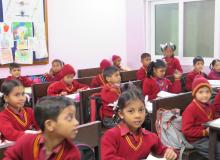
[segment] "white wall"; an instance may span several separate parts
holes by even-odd
[[[111,58],[111,55],[115,53],[121,56],[124,64],[127,64],[126,47],[126,0],[66,0],[61,2],[60,0],[48,0],[49,42],[50,61],[56,58],[61,58],[64,62],[72,64],[76,69],[85,68],[97,67],[101,59],[106,58]],[[40,66],[22,67],[23,74],[32,75],[45,73],[49,69],[50,65],[42,65]],[[0,78],[4,77],[8,75],[8,68],[0,69]]]

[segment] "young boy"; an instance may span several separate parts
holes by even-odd
[[[104,59],[100,62],[100,70],[103,72],[100,74],[99,74],[92,79],[91,87],[95,88],[98,87],[105,85],[107,83],[104,77],[103,78],[103,74],[104,69],[111,66],[111,64],[108,60]]]
[[[74,81],[75,72],[74,68],[70,65],[68,64],[64,65],[64,66],[60,72],[61,72],[61,77],[62,79],[60,81],[54,82],[48,86],[47,95],[54,96],[64,96],[70,94],[72,94],[77,91],[81,89],[85,89],[89,87],[88,86],[84,84],[81,84],[75,80]]]
[[[113,66],[114,66],[120,71],[127,71],[130,69],[122,67],[121,64],[121,57],[117,55],[113,55],[112,58]]]
[[[208,158],[208,154],[209,140],[208,136],[209,134],[209,128],[205,127],[203,124],[212,120],[216,118],[214,106],[209,103],[211,96],[212,91],[211,87],[209,83],[204,77],[200,76],[197,76],[193,82],[192,87],[192,95],[194,98],[193,100],[187,107],[184,111],[182,117],[182,131],[187,140],[191,143],[198,152],[205,157]],[[216,152],[216,160],[220,160],[220,148],[217,147]],[[220,143],[218,142],[217,146],[220,146]]]
[[[151,55],[148,53],[143,53],[141,56],[141,62],[143,66],[137,71],[136,76],[137,80],[142,80],[143,81],[147,76],[147,68],[151,61]]]
[[[72,141],[76,136],[78,131],[77,130],[78,122],[75,117],[76,111],[75,107],[73,103],[69,98],[63,97],[43,97],[39,102],[34,108],[34,112],[36,120],[42,131],[42,133],[38,134],[27,134],[22,137],[17,141],[15,145],[9,148],[5,153],[4,160],[20,159],[25,160],[38,160],[51,159],[49,160],[57,159],[61,160],[67,159],[80,160],[80,153],[78,149],[73,145]]]
[[[187,91],[191,91],[192,89],[192,85],[194,78],[198,75],[200,75],[206,78],[207,76],[206,74],[202,72],[204,65],[204,61],[202,57],[200,56],[198,56],[194,58],[193,61],[194,70],[188,73],[186,77],[186,87]]]
[[[61,60],[57,59],[56,59],[52,61],[52,67],[49,72],[50,73],[46,73],[44,76],[47,82],[58,81],[61,79],[62,79],[61,76],[60,70],[61,71],[64,64]]]
[[[18,80],[22,83],[24,87],[30,87],[33,83],[33,81],[27,77],[25,76],[21,76],[21,68],[19,64],[15,63],[11,63],[10,65],[9,63],[9,67],[11,76],[9,76],[5,79],[8,80]]]
[[[119,70],[116,67],[113,66],[106,68],[103,73],[104,78],[105,78],[108,83],[102,87],[101,94],[102,104],[103,104],[101,108],[101,115],[102,119],[107,118],[112,118],[113,114],[113,108],[112,106],[108,106],[109,104],[114,102],[117,100],[121,93],[120,86],[121,79]]]

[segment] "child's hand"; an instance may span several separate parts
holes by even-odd
[[[209,133],[209,128],[210,127],[206,128],[206,131],[208,135]]]
[[[166,150],[164,156],[165,159],[170,160],[175,160],[177,158],[177,154],[171,149],[169,148],[167,149]]]
[[[183,74],[179,71],[177,69],[174,73],[174,78],[176,79],[180,79],[182,75]]]
[[[66,96],[67,94],[67,92],[64,92],[64,91],[60,93],[60,96]]]

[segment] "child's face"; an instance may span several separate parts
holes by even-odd
[[[20,77],[21,73],[21,69],[19,68],[14,68],[10,70],[10,72],[12,76],[17,78]]]
[[[76,136],[78,132],[77,128],[79,124],[79,123],[76,119],[76,111],[75,107],[71,105],[71,106],[66,107],[58,116],[56,121],[53,121],[54,125],[52,126],[54,127],[53,129],[54,133],[58,135],[59,136],[69,139],[74,139]]]
[[[173,53],[174,54],[172,49],[168,47],[168,48],[165,49],[164,52],[165,57],[172,57]]]
[[[58,73],[62,68],[62,65],[58,62],[53,62],[52,65],[52,70],[54,73]]]
[[[113,84],[120,84],[121,80],[120,72],[118,71],[114,73],[113,72],[112,76],[108,77],[106,77],[107,82]]]
[[[121,59],[120,58],[116,60],[115,59],[114,64],[116,66],[120,66],[121,62]]]
[[[217,72],[220,72],[220,61],[217,61],[213,67],[215,68],[213,69]]]
[[[205,103],[209,102],[209,101],[211,97],[211,93],[209,88],[207,87],[202,87],[196,92],[195,96],[197,100],[203,103]]]
[[[204,65],[203,61],[199,61],[195,63],[197,64],[194,65],[195,70],[199,72],[201,72],[203,69]]]
[[[72,85],[73,80],[74,78],[74,74],[69,74],[65,76],[64,77],[63,79],[66,84],[71,85]]]
[[[6,103],[7,103],[16,109],[19,109],[23,107],[25,103],[26,99],[26,97],[24,93],[24,87],[22,86],[16,86],[18,87],[14,87],[10,93],[8,94],[10,95],[4,96],[4,98]]]
[[[154,75],[155,77],[160,78],[164,78],[166,72],[166,68],[155,68],[153,69]]]
[[[121,110],[123,111],[119,111],[119,115],[120,117],[126,124],[130,130],[130,131],[135,132],[141,127],[145,119],[146,114],[146,110],[144,105],[143,102],[138,99],[137,99],[129,102],[128,103],[124,109]]]
[[[142,59],[142,61],[141,61],[144,67],[146,67],[150,64],[151,60],[151,57],[144,57],[146,58]]]

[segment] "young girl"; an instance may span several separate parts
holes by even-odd
[[[147,78],[146,77],[144,81],[143,84],[143,92],[144,96],[148,95],[148,99],[151,100],[157,98],[157,94],[161,91],[166,91],[174,93],[180,93],[182,90],[181,82],[180,77],[181,79],[181,73],[177,72],[174,75],[175,80],[173,84],[169,79],[165,78],[164,78],[166,70],[166,65],[164,61],[159,59],[155,61],[157,62],[151,62],[149,66],[148,65]]]
[[[174,57],[174,52],[176,49],[176,45],[171,42],[169,42],[167,43],[159,45],[161,46],[161,49],[164,55],[164,58],[163,58],[166,62],[167,63],[167,67],[166,76],[172,75],[176,72],[180,72],[183,73],[183,72],[182,68],[178,59]]]
[[[6,139],[11,141],[15,141],[20,137],[26,133],[24,132],[31,132],[27,130],[31,130],[33,129],[37,130],[39,129],[35,121],[32,109],[24,107],[25,101],[26,101],[26,97],[24,93],[24,88],[22,84],[18,81],[16,80],[12,80],[10,81],[6,81],[2,84],[1,91],[3,94],[0,104],[1,107],[4,107],[4,110],[0,112],[0,125],[1,123],[0,130],[3,139]]]
[[[141,127],[145,119],[146,113],[144,102],[144,98],[141,92],[135,88],[131,88],[121,94],[119,98],[117,107],[115,107],[115,117],[114,115],[115,120],[119,120],[120,122],[119,124],[105,133],[101,140],[101,160],[111,160],[115,159],[120,160],[135,160],[146,159],[151,152],[156,155],[162,157],[172,160],[176,159],[177,155],[173,150],[168,148],[163,145],[157,135],[146,130]]]
[[[220,80],[220,59],[214,59],[210,65],[210,70],[211,70],[209,74],[208,75],[208,79],[215,80]]]
[[[122,67],[121,64],[121,57],[117,55],[113,55],[112,57],[112,61],[114,66],[120,70],[118,71],[128,71],[129,69],[130,68],[124,67]]]

